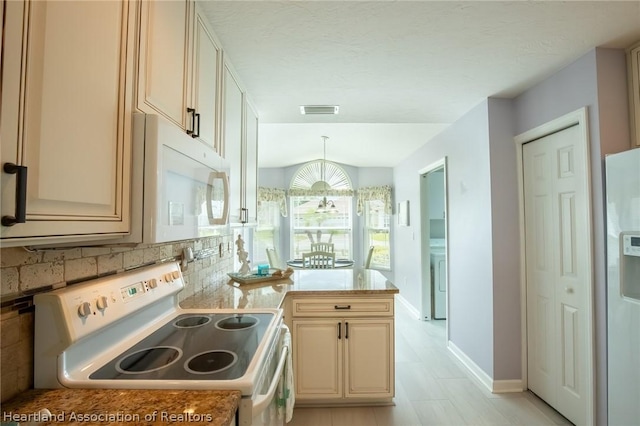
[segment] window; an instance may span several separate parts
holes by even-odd
[[[254,237],[254,263],[268,263],[266,252],[266,248],[274,248],[280,253],[279,243],[280,241],[280,211],[277,203],[273,201],[264,201],[259,203],[257,225]]]
[[[357,215],[364,215],[364,242],[365,251],[366,253],[372,245],[374,249],[369,268],[391,270],[390,249],[391,198],[391,186],[381,186],[379,187],[366,187],[358,190],[357,209]]]
[[[281,189],[258,187],[258,194],[257,226],[254,234],[253,243],[253,261],[254,265],[268,263],[266,252],[266,248],[275,248],[278,253],[281,253],[280,238],[280,232],[281,216],[286,218],[287,214],[286,198],[285,191]]]
[[[309,252],[313,242],[333,242],[337,258],[353,259],[352,247],[353,199],[353,192],[350,180],[348,176],[341,167],[333,163],[320,160],[308,163],[301,167],[293,177],[289,192],[291,203],[291,232],[290,257],[295,258],[301,258],[303,252]]]
[[[364,201],[364,206],[365,248],[374,247],[371,261],[370,268],[375,269],[390,269],[390,224],[391,216],[385,212],[384,202],[381,200]]]
[[[317,212],[319,202],[322,197],[314,196],[291,196],[291,233],[292,237],[291,250],[293,258],[302,258],[302,253],[311,251],[311,242],[330,242],[334,244],[334,250],[337,258],[352,259],[352,197],[348,196],[338,197],[330,197],[336,208],[336,212]]]

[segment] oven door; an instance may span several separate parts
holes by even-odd
[[[290,361],[290,333],[288,327],[283,324],[279,330],[279,335],[274,341],[273,346],[269,352],[268,358],[263,368],[254,394],[251,398],[251,423],[248,415],[243,416],[242,409],[240,416],[240,425],[247,426],[269,426],[284,425],[286,414],[285,394],[288,390],[285,381],[285,373],[287,368],[291,368]],[[291,387],[290,392],[294,392]]]

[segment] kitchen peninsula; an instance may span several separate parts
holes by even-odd
[[[227,286],[210,291],[205,290],[182,301],[181,308],[283,308],[285,322],[292,332],[294,374],[297,406],[312,405],[333,406],[356,405],[378,405],[391,404],[394,393],[394,295],[400,291],[378,271],[358,269],[308,270],[295,270],[289,279],[252,284],[240,284],[230,280]]]

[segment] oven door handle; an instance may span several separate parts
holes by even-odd
[[[280,359],[268,390],[267,393],[256,398],[253,404],[253,413],[259,413],[263,411],[272,401],[282,374],[286,361],[289,348],[287,345],[282,348]]]

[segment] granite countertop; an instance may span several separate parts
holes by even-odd
[[[394,294],[400,291],[379,272],[374,270],[353,268],[355,269],[333,269],[329,270],[311,269],[298,269],[287,279],[246,284],[240,284],[230,279],[226,286],[201,292],[194,295],[180,302],[181,307],[187,309],[197,308],[204,309],[280,308],[286,296],[298,294],[329,295],[361,295]]]
[[[114,424],[141,425],[187,424],[194,425],[230,425],[241,398],[240,391],[206,390],[73,389],[31,389],[2,404],[2,422],[9,422],[80,425]],[[303,294],[324,295],[361,295],[394,294],[400,291],[378,271],[354,268],[350,269],[316,270],[297,270],[287,279],[247,284],[240,284],[230,279],[225,286],[201,292],[180,302],[181,308],[220,309],[254,308],[259,309],[281,308],[287,295]],[[48,420],[36,417],[41,410],[47,408],[54,417]]]
[[[79,425],[119,424],[132,426],[137,425],[155,425],[176,424],[230,426],[241,397],[241,391],[197,390],[149,390],[127,389],[37,389],[24,392],[13,399],[2,404],[2,423],[9,422],[23,423]],[[46,407],[53,417],[45,421],[38,413]]]

